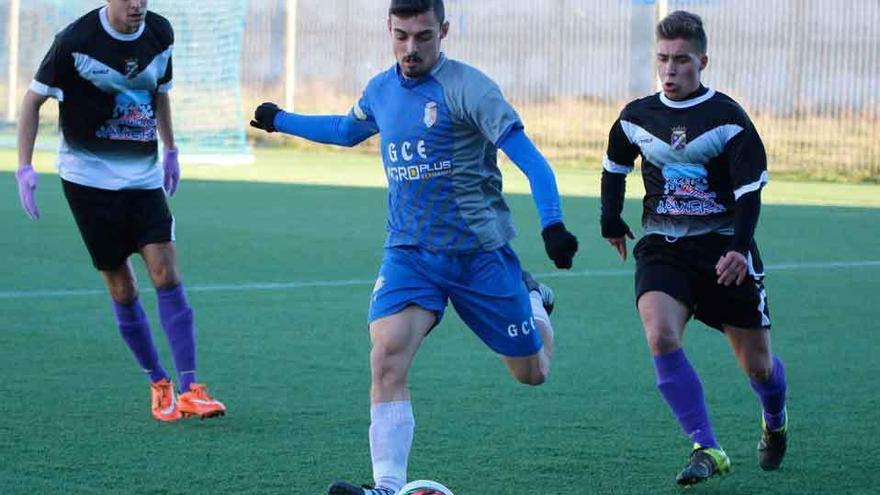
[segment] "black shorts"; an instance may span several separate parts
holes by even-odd
[[[129,256],[144,246],[150,244],[170,242],[174,240],[174,221],[166,201],[164,192],[161,188],[157,189],[107,190],[85,186],[62,180],[64,193],[94,265],[98,270],[105,271],[118,269],[125,263]]]
[[[684,303],[691,311],[695,318],[716,329],[723,330],[723,324],[741,328],[770,328],[771,324],[767,297],[763,282],[763,265],[756,245],[753,241],[748,255],[749,263],[749,274],[741,285],[724,286],[717,283],[716,263],[729,249],[730,237],[718,234],[708,234],[699,236],[680,238],[671,242],[661,235],[646,235],[635,246],[636,271],[635,275],[636,301],[646,292],[657,291],[665,293]]]

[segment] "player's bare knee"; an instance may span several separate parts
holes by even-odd
[[[175,287],[180,284],[180,278],[174,265],[160,264],[159,265],[149,267],[149,275],[155,287],[159,289],[169,289]]]
[[[649,327],[646,322],[645,330],[647,343],[653,355],[660,355],[675,351],[681,346],[679,338],[675,330],[668,326],[660,325]]]
[[[393,348],[389,348],[381,343],[375,343],[371,352],[371,370],[373,383],[383,388],[394,388],[405,386],[407,371],[405,362],[398,353],[393,352]]]
[[[137,287],[132,283],[120,282],[118,283],[114,283],[110,285],[109,290],[112,299],[117,303],[125,305],[132,303],[138,296]]]
[[[523,384],[531,386],[539,386],[546,382],[549,374],[549,367],[543,363],[537,362],[533,362],[526,366],[514,368],[513,374],[517,381]]]
[[[746,370],[746,374],[747,374],[750,380],[761,383],[766,382],[770,378],[772,370],[770,366],[760,365],[749,365]]]

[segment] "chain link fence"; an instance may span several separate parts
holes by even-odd
[[[702,15],[709,37],[709,67],[704,73],[704,82],[740,101],[758,126],[770,154],[771,169],[821,175],[876,179],[880,176],[880,28],[880,0],[845,0],[829,10],[829,1],[817,0],[670,0],[660,3],[668,11],[686,9]],[[649,0],[445,0],[451,31],[443,46],[448,55],[474,65],[494,78],[519,110],[530,134],[550,158],[593,167],[604,152],[608,129],[622,106],[629,100],[655,91],[652,48],[658,5]],[[387,0],[247,0],[243,17],[244,29],[240,69],[242,106],[246,116],[260,101],[274,101],[305,113],[347,112],[371,77],[394,63],[386,27]],[[25,89],[55,31],[85,11],[104,3],[97,0],[26,0],[22,2],[18,76],[20,93]],[[8,53],[0,53],[0,110],[7,115]],[[7,38],[8,0],[0,0],[0,37]],[[288,30],[290,7],[295,7],[295,27]],[[187,8],[210,10],[211,5],[194,2]],[[156,1],[150,5],[162,14]]]

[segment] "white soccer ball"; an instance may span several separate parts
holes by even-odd
[[[407,483],[399,490],[396,495],[454,495],[450,489],[435,481],[427,480],[418,480]]]

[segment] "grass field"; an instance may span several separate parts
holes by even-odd
[[[369,481],[368,337],[364,317],[381,252],[386,201],[377,160],[348,155],[265,152],[252,167],[223,169],[186,168],[179,193],[173,200],[181,265],[198,322],[200,376],[230,409],[225,419],[160,424],[149,418],[147,384],[116,332],[107,299],[77,233],[55,177],[42,173],[38,198],[44,218],[34,224],[20,212],[11,171],[14,155],[0,151],[0,216],[2,220],[0,294],[0,493],[276,493],[318,495],[333,478]],[[513,382],[499,361],[450,312],[419,353],[410,378],[417,424],[409,477],[438,479],[458,494],[677,494],[673,478],[690,449],[655,388],[652,367],[632,301],[632,260],[622,265],[598,235],[597,174],[560,170],[568,225],[582,239],[574,273],[554,273],[540,243],[534,208],[517,174],[510,174],[510,203],[522,235],[513,243],[525,265],[555,288],[559,300],[554,318],[558,339],[553,375],[546,385],[532,389]],[[754,456],[759,434],[759,406],[721,335],[693,323],[687,337],[688,354],[701,374],[716,430],[733,461],[732,475],[688,491],[709,494],[874,494],[880,480],[873,457],[880,431],[878,307],[874,306],[880,287],[880,186],[773,182],[768,190],[758,237],[767,264],[775,349],[787,363],[792,434],[790,451],[782,472],[761,473]],[[144,285],[143,297],[167,368],[172,365],[155,313],[155,295]],[[639,202],[632,198],[625,209],[630,225],[638,224]],[[39,155],[38,169],[48,171],[50,155]],[[637,180],[630,180],[630,196],[638,195]]]

